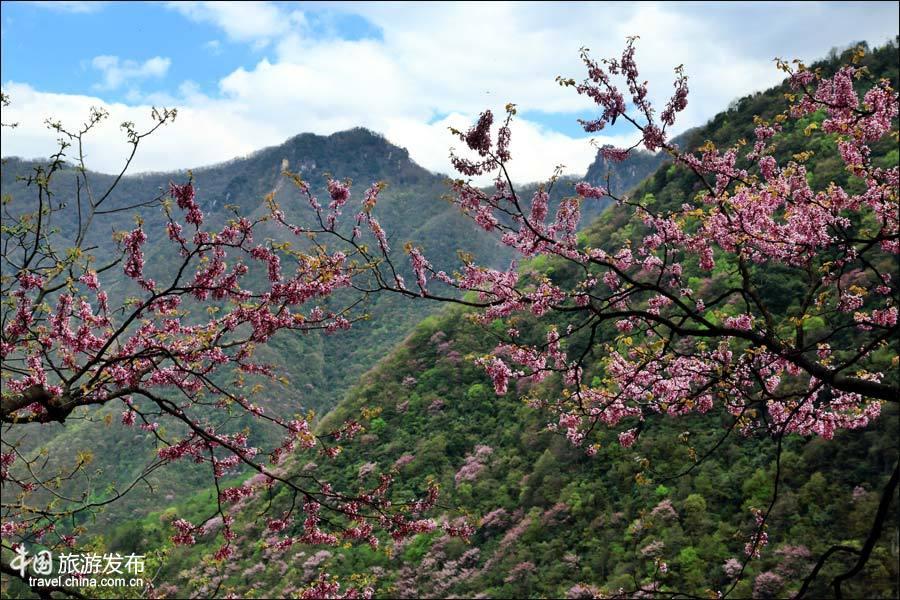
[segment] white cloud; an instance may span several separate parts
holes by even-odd
[[[897,34],[896,4],[783,4],[776,10],[767,4],[697,5],[594,3],[555,4],[453,3],[398,4],[394,3],[328,4],[327,9],[361,14],[382,31],[383,39],[344,40],[313,35],[303,12],[271,3],[177,3],[170,8],[190,19],[219,26],[228,40],[266,51],[253,67],[237,69],[221,79],[217,90],[204,93],[192,82],[183,83],[177,93],[140,95],[141,106],[110,106],[115,123],[145,115],[149,104],[177,105],[181,110],[177,124],[160,134],[138,158],[138,170],[195,166],[228,159],[305,132],[324,134],[360,125],[384,133],[390,141],[408,148],[414,160],[432,170],[451,173],[447,149],[457,141],[446,131],[449,123],[463,130],[486,107],[501,115],[505,102],[517,102],[521,111],[565,112],[591,110],[591,101],[555,84],[555,76],[584,77],[577,50],[587,44],[596,58],[619,54],[626,36],[638,34],[637,57],[642,76],[650,81],[651,99],[662,104],[671,90],[672,68],[683,63],[690,78],[691,96],[675,132],[703,123],[735,98],[776,83],[782,77],[771,62],[775,56],[816,59],[833,47],[862,39],[878,44]],[[524,182],[547,176],[558,163],[565,164],[569,173],[583,173],[595,152],[588,143],[520,118],[513,131],[513,177]],[[30,102],[24,102],[9,88],[15,103],[9,113],[27,129],[3,138],[27,136],[30,142],[3,140],[3,154],[38,155],[50,151],[24,121],[52,114],[71,120],[82,119],[93,98],[64,103],[65,97],[29,89]],[[121,155],[104,150],[94,154],[93,167],[110,171]],[[109,89],[125,83],[120,73],[104,83]],[[104,58],[107,70],[127,68]],[[630,139],[600,138],[598,142],[623,143]],[[816,35],[797,35],[815,29]]]
[[[511,175],[519,183],[545,181],[553,174],[557,166],[562,166],[567,174],[583,175],[596,155],[597,149],[584,138],[574,138],[551,130],[535,122],[519,118],[511,124]],[[383,131],[388,140],[408,140],[406,146],[413,158],[425,166],[451,174],[448,158],[451,145],[460,155],[475,158],[461,142],[448,131],[450,127],[463,131],[470,127],[472,122],[471,116],[458,113],[454,113],[429,125],[413,119],[394,119],[387,122]],[[597,144],[630,145],[637,139],[632,133],[624,136],[599,136],[594,139]],[[479,182],[489,183],[490,177],[481,177]],[[497,125],[495,121],[494,136]]]
[[[304,23],[302,13],[298,11],[286,12],[271,2],[243,1],[200,2],[175,1],[166,3],[168,7],[193,20],[212,24],[221,28],[232,41],[253,42],[256,48],[262,48],[272,39],[277,38],[287,33],[294,27]]]
[[[151,78],[163,78],[171,65],[171,59],[157,56],[140,63],[132,60],[120,60],[118,56],[104,55],[93,57],[91,66],[102,73],[103,77],[102,82],[93,86],[98,90],[115,90],[130,81]]]
[[[117,124],[132,120],[140,128],[150,126],[150,105],[128,105],[121,103],[107,103],[96,97],[81,95],[44,93],[26,84],[11,83],[3,86],[13,103],[4,109],[4,121],[21,122],[13,132],[5,132],[0,141],[2,156],[17,155],[27,157],[47,156],[54,149],[56,136],[43,126],[44,119],[52,117],[73,128],[85,120],[91,107],[103,105],[111,115],[85,139],[88,167],[105,172],[114,172],[122,167],[128,148],[125,136]],[[249,119],[232,105],[213,102],[202,96],[194,99],[193,105],[180,107],[176,121],[144,140],[133,164],[132,172],[171,170],[205,165],[248,154],[261,147],[282,142],[285,136],[280,128]]]

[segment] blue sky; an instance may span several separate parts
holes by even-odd
[[[239,66],[253,66],[253,57],[243,45],[218,43],[212,48],[205,44],[223,37],[214,25],[191,21],[155,5],[133,2],[105,5],[92,12],[69,12],[24,2],[4,2],[2,10],[2,80],[27,82],[40,90],[71,94],[93,93],[103,79],[103,73],[90,65],[95,56],[126,56],[130,60],[143,62],[157,55],[172,60],[165,76],[145,81],[134,79],[115,89],[105,90],[101,97],[108,101],[125,101],[129,89],[145,87],[172,91],[176,82],[191,79],[207,90],[214,90],[218,80]]]
[[[252,68],[265,54],[265,48],[241,41],[231,41],[217,24],[186,17],[175,10],[156,4],[140,2],[108,2],[56,4],[21,2],[2,2],[2,33],[0,62],[3,81],[24,81],[41,90],[73,94],[97,92],[103,84],[103,71],[90,65],[94,56],[119,56],[141,63],[158,56],[168,58],[171,63],[163,77],[132,78],[112,89],[103,89],[102,99],[114,102],[128,102],[129,93],[142,90],[176,93],[178,84],[186,80],[194,81],[202,92],[214,93],[220,79],[239,67]],[[340,38],[350,40],[381,39],[381,29],[359,16],[325,9],[306,12],[310,34],[319,39]],[[276,3],[289,8],[290,4]]]
[[[671,85],[673,67],[683,62],[690,77],[691,97],[675,132],[703,123],[735,98],[775,83],[780,78],[771,61],[775,56],[811,60],[858,40],[879,45],[898,34],[898,3],[419,3],[33,2],[0,3],[2,87],[14,103],[4,113],[4,121],[19,121],[20,127],[2,140],[2,155],[40,156],[50,152],[54,138],[41,124],[46,116],[77,124],[91,105],[105,104],[111,114],[110,124],[95,134],[91,167],[112,172],[122,160],[122,139],[114,124],[127,120],[146,123],[151,105],[178,106],[179,120],[146,144],[135,165],[138,171],[198,166],[242,155],[306,131],[325,134],[361,124],[386,135],[390,141],[408,148],[413,158],[432,170],[448,172],[449,126],[462,127],[486,107],[501,111],[506,102],[516,102],[522,111],[513,133],[514,173],[521,181],[545,177],[560,162],[571,172],[582,173],[595,153],[575,119],[592,115],[589,101],[553,83],[557,74],[581,78],[578,48],[588,46],[600,57],[618,53],[626,35],[640,35],[637,59],[651,85],[651,96],[663,103]],[[621,124],[596,139],[601,143],[626,143],[634,134]]]

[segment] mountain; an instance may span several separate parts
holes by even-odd
[[[657,170],[669,157],[663,152],[651,153],[642,149],[638,149],[631,152],[626,160],[619,162],[606,159],[600,151],[588,169],[584,179],[593,185],[601,185],[607,188],[613,195],[620,196],[630,191],[644,180],[648,176]],[[679,146],[683,145],[694,131],[690,130],[674,138],[672,142]]]
[[[676,478],[672,475],[693,463],[682,431],[692,430],[691,447],[707,448],[721,435],[726,418],[718,414],[697,415],[680,421],[659,418],[646,422],[640,447],[623,450],[612,431],[599,432],[599,454],[592,459],[546,428],[547,415],[520,402],[518,392],[496,398],[488,378],[469,358],[490,352],[494,343],[485,330],[467,318],[469,311],[455,306],[426,318],[349,392],[321,424],[323,429],[364,412],[375,415],[365,436],[332,461],[295,468],[353,490],[372,464],[397,468],[401,496],[421,491],[429,478],[440,482],[439,504],[450,518],[463,513],[479,525],[470,545],[439,533],[421,534],[387,553],[366,547],[294,547],[279,555],[255,543],[268,534],[253,510],[238,514],[239,556],[220,566],[206,559],[221,542],[203,538],[195,547],[170,549],[168,522],[174,514],[192,520],[212,514],[216,495],[204,491],[177,506],[116,529],[106,540],[109,549],[168,548],[159,579],[179,596],[235,593],[277,597],[293,594],[321,570],[349,579],[353,573],[375,578],[378,597],[584,597],[631,588],[654,573],[654,556],[664,556],[669,565],[666,586],[702,598],[729,587],[729,559],[742,559],[747,532],[754,526],[749,508],[764,506],[773,494],[774,450],[770,440],[750,439],[724,445],[696,470]],[[841,433],[831,442],[794,436],[787,438],[781,459],[782,485],[769,525],[770,551],[749,566],[745,579],[733,590],[733,597],[788,597],[816,558],[833,543],[854,544],[866,534],[897,452],[897,405],[889,405],[869,429]],[[697,148],[709,139],[721,146],[752,137],[754,114],[772,118],[783,106],[784,85],[744,98],[688,137],[687,148]],[[850,597],[898,597],[898,567],[890,533],[879,540],[863,575],[844,586]],[[662,208],[678,206],[695,191],[695,179],[682,168],[663,164],[633,194]],[[588,244],[609,249],[640,235],[640,227],[624,209],[608,210],[584,232]],[[765,293],[781,319],[792,313],[791,282],[778,271],[760,267],[752,274],[771,283]],[[576,281],[571,265],[543,259],[522,265],[523,279],[548,275],[558,284]],[[897,44],[868,53],[862,60],[874,75],[898,80]],[[809,158],[812,176],[846,183],[849,177],[825,155]],[[779,141],[782,155],[805,146],[804,122],[787,127]],[[884,166],[898,165],[897,145],[888,141],[873,146],[873,156]],[[275,513],[291,504],[290,494],[276,488],[270,497],[253,499],[254,506],[271,502]],[[559,392],[559,385],[549,378],[532,391],[545,398]],[[851,564],[839,559],[825,568],[819,584]],[[769,587],[761,591],[752,587],[764,573]],[[838,64],[833,61],[816,65],[828,72]],[[814,598],[829,592],[821,586],[810,591]],[[650,464],[653,477],[638,476]],[[889,532],[900,524],[894,511]],[[896,371],[885,365],[888,377],[897,378]],[[568,322],[557,314],[560,328]]]
[[[407,281],[414,279],[402,250],[406,240],[421,246],[433,264],[450,272],[458,265],[457,251],[469,252],[481,264],[505,267],[512,255],[484,232],[475,231],[452,204],[441,199],[448,190],[446,179],[417,165],[406,151],[367,129],[358,128],[325,136],[301,133],[282,144],[224,163],[190,170],[207,222],[220,223],[230,216],[229,207],[234,205],[241,214],[260,217],[266,209],[262,198],[271,192],[292,220],[310,218],[302,209],[306,204],[281,174],[285,167],[302,174],[320,197],[327,197],[326,174],[353,180],[355,198],[372,182],[384,181],[387,185],[379,200],[377,216],[391,237],[394,257]],[[364,309],[372,317],[337,335],[281,333],[258,351],[258,356],[287,377],[287,384],[270,383],[254,400],[268,410],[327,413],[356,381],[373,366],[420,321],[440,308],[438,304],[410,301],[394,294],[375,295]],[[155,446],[150,433],[117,425],[122,406],[112,404],[97,411],[75,414],[65,423],[30,427],[24,450],[46,449],[50,467],[65,465],[75,451],[90,450],[90,473],[63,484],[64,491],[102,498],[110,487],[120,488],[134,480],[155,457]],[[102,523],[119,523],[124,519],[139,518],[164,503],[210,486],[207,472],[190,464],[178,464],[147,477],[148,487],[130,494],[95,517]],[[98,254],[115,251],[112,231],[132,229],[136,212],[144,220],[149,239],[145,247],[148,275],[162,281],[176,256],[164,237],[162,210],[155,208],[106,213],[87,242],[99,246]],[[112,210],[152,198],[168,188],[169,182],[186,182],[189,170],[124,176],[110,196],[105,207]],[[13,215],[33,209],[33,191],[23,180],[42,163],[9,157],[0,170],[0,192],[11,201],[5,206]],[[75,170],[70,167],[55,174],[50,187],[57,200],[68,204],[68,211],[56,215],[52,225],[58,229],[58,246],[65,247],[77,224],[71,209],[76,206]],[[249,428],[258,445],[265,446],[277,432],[256,420],[245,418],[234,421],[234,429]],[[116,270],[103,281],[111,297],[126,297],[138,290]],[[88,172],[94,195],[100,194],[114,182],[114,176]],[[575,180],[565,179],[554,189],[553,203],[570,191]],[[606,205],[597,202],[587,212],[586,222]],[[534,189],[525,187],[522,197],[529,198]]]
[[[488,263],[500,260],[495,241],[486,235],[472,234],[466,221],[451,204],[440,200],[446,190],[445,179],[424,169],[411,160],[407,152],[366,129],[355,129],[326,136],[299,134],[278,147],[263,149],[248,157],[192,170],[198,199],[208,221],[221,223],[230,215],[226,206],[237,206],[242,215],[259,216],[266,210],[263,198],[273,190],[289,217],[310,218],[301,208],[306,205],[281,174],[284,167],[302,173],[320,197],[327,197],[325,173],[355,181],[354,197],[358,197],[375,180],[388,183],[377,208],[380,221],[391,236],[395,262],[405,267],[408,262],[401,249],[407,240],[423,247],[435,264],[449,269],[456,261],[456,250],[463,250]],[[257,354],[287,377],[288,384],[271,384],[255,401],[272,410],[327,412],[353,382],[409,331],[412,326],[439,307],[429,303],[404,301],[402,297],[383,294],[375,297],[364,308],[373,317],[339,336],[285,332],[277,336]],[[100,496],[108,485],[122,485],[132,480],[155,455],[155,447],[147,433],[104,424],[105,417],[117,422],[122,406],[110,406],[90,413],[91,420],[72,418],[65,424],[34,427],[26,442],[29,448],[46,447],[53,465],[57,457],[64,462],[75,450],[90,449],[93,455],[90,494]],[[145,247],[148,275],[162,281],[176,254],[166,239],[162,211],[156,208],[106,214],[87,243],[99,246],[98,254],[115,250],[111,232],[133,228],[136,211],[144,221],[149,238]],[[189,466],[178,472],[151,476],[148,481],[159,493],[133,494],[107,512],[100,520],[138,516],[158,505],[160,499],[188,493],[210,483],[204,474]],[[152,173],[123,177],[106,203],[109,210],[154,197],[170,183],[187,181],[188,170],[168,173]],[[2,194],[12,200],[6,207],[13,213],[32,210],[34,193],[20,178],[31,173],[38,163],[13,158],[5,161],[2,170]],[[50,187],[59,202],[75,207],[75,171],[69,168],[56,174]],[[137,290],[118,270],[104,281],[111,297],[124,297]],[[72,210],[55,215],[59,247],[64,247],[76,224]],[[234,427],[248,426],[263,445],[275,432],[248,419],[235,423]],[[112,175],[89,173],[96,195],[113,183]],[[85,482],[78,479],[67,486],[80,492]],[[138,451],[123,455],[120,448],[133,447]]]

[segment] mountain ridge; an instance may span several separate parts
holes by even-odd
[[[449,272],[458,267],[457,250],[467,251],[481,264],[506,267],[511,253],[484,232],[472,231],[469,221],[451,204],[440,199],[447,191],[446,178],[431,173],[410,159],[408,151],[388,142],[384,136],[363,128],[354,128],[327,136],[305,133],[292,136],[285,143],[260,150],[252,156],[192,170],[125,175],[107,201],[109,207],[124,206],[165,191],[170,181],[183,182],[192,174],[199,202],[211,224],[229,218],[225,205],[236,205],[242,214],[261,216],[266,209],[263,200],[271,191],[290,218],[304,218],[302,207],[306,204],[281,174],[285,165],[302,173],[320,199],[326,197],[325,173],[354,180],[354,198],[373,181],[386,180],[388,185],[381,195],[377,209],[378,217],[391,239],[395,260],[407,282],[413,277],[401,248],[407,240],[421,247],[434,265]],[[271,363],[289,378],[290,385],[273,384],[265,395],[282,408],[313,409],[320,415],[329,411],[351,385],[419,322],[441,308],[439,304],[409,301],[395,295],[377,295],[366,309],[374,317],[336,336],[281,334],[259,350],[261,359]],[[48,425],[30,438],[30,446],[49,448],[51,456],[66,457],[75,449],[94,447],[98,482],[121,484],[131,478],[151,454],[130,453],[121,461],[116,448],[141,443],[125,428],[110,428],[95,442],[97,424],[79,421],[65,426]],[[153,497],[192,493],[204,484],[201,478],[186,469],[174,477],[154,476],[152,482],[160,491],[132,505],[132,499],[112,505],[102,521],[114,522],[126,516],[135,517],[158,506]],[[145,250],[148,274],[161,281],[173,257],[163,234],[163,215],[157,208],[138,211],[149,237]],[[6,206],[14,212],[29,210],[30,191],[17,176],[30,174],[40,162],[5,158],[0,173],[1,192],[13,200]],[[104,252],[117,251],[110,232],[133,229],[134,210],[108,215],[90,241]],[[58,171],[50,185],[58,200],[74,205],[74,168]],[[110,275],[107,287],[113,296],[134,293],[130,280]],[[115,176],[87,172],[96,190],[109,185]],[[553,189],[553,202],[558,202],[576,180],[571,179]],[[102,408],[97,417],[118,421],[118,405]],[[585,208],[585,225],[607,204],[599,202]],[[74,222],[56,219],[63,240],[70,236]],[[265,442],[268,434],[252,422],[247,425]],[[536,187],[526,186],[520,190],[525,202]]]

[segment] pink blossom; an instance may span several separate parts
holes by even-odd
[[[633,428],[626,431],[620,433],[618,437],[619,442],[622,447],[627,448],[633,445],[637,437],[637,430]]]

